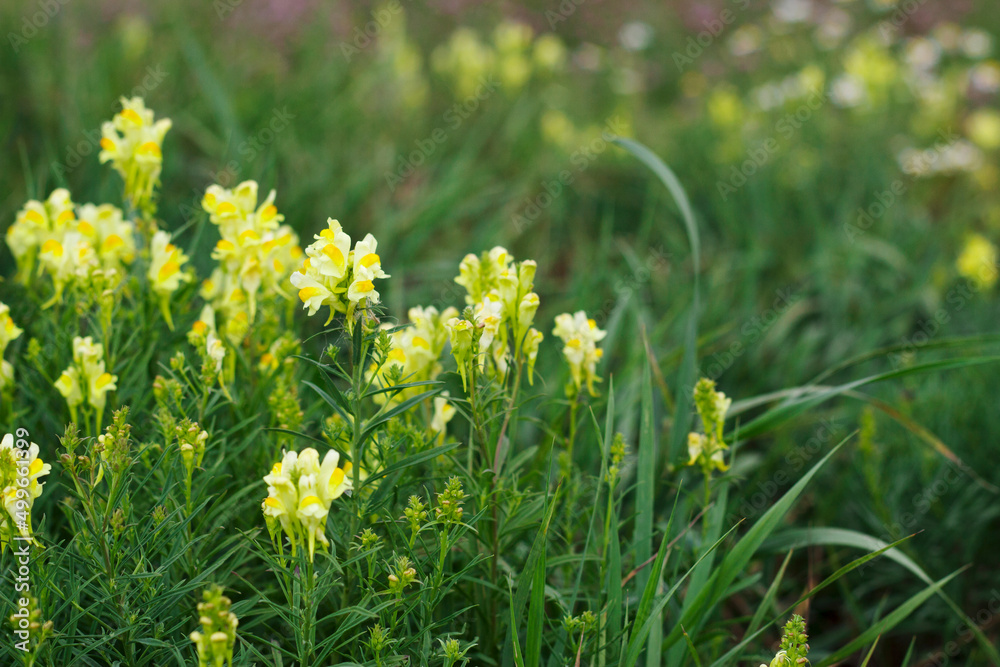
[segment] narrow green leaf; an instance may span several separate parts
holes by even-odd
[[[540,667],[542,638],[544,631],[544,620],[546,569],[546,555],[543,549],[536,563],[532,584],[528,615],[528,622],[525,655],[525,667]]]
[[[946,584],[966,568],[961,568],[917,593],[886,616],[875,623],[854,640],[817,663],[814,667],[823,667],[837,663],[855,652],[878,636],[890,630],[907,617],[930,597],[940,590]]]

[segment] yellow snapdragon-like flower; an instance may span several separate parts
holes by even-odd
[[[528,362],[529,382],[532,381],[531,371],[542,334],[532,327],[540,301],[533,287],[537,264],[532,260],[516,262],[504,247],[497,246],[479,256],[471,254],[462,259],[455,282],[466,289],[466,302],[473,308],[473,322],[476,332],[468,349],[453,344],[453,349],[460,371],[464,374],[464,355],[468,354],[477,361],[480,369],[485,372],[496,372],[501,378],[506,375],[511,359],[523,358]]]
[[[150,247],[150,266],[147,274],[152,290],[159,296],[161,311],[170,328],[174,329],[169,304],[171,295],[179,288],[181,284],[192,280],[192,276],[183,270],[184,265],[188,262],[188,257],[178,248],[170,242],[171,238],[169,233],[159,230],[153,236]]]
[[[446,429],[447,425],[455,415],[457,411],[449,400],[450,396],[449,392],[443,392],[441,395],[434,398],[434,411],[430,426],[430,430],[435,436],[435,443],[439,444],[443,443],[446,433]]]
[[[13,376],[14,370],[12,365],[3,358],[7,347],[9,343],[18,338],[24,331],[16,325],[10,314],[10,307],[0,301],[0,392],[4,391],[13,384]]]
[[[10,307],[0,301],[0,356],[1,358],[9,343],[18,338],[23,333],[23,329],[19,328],[15,323],[10,314]]]
[[[45,202],[34,200],[28,201],[17,214],[14,222],[6,231],[6,241],[18,265],[18,278],[25,283],[30,280],[37,255],[45,242],[52,238],[60,239],[71,226],[75,218],[74,207],[69,191],[62,187],[53,191]]]
[[[109,204],[96,205],[87,203],[78,208],[77,231],[90,245],[95,251],[100,265],[104,268],[116,268],[129,265],[133,262],[136,252],[134,223],[124,219],[121,209]]]
[[[315,241],[305,249],[306,260],[300,269],[291,274],[290,281],[298,290],[298,297],[312,316],[322,307],[328,307],[330,311],[329,323],[337,312],[346,314],[347,328],[353,330],[354,316],[357,308],[371,306],[380,303],[380,295],[376,289],[374,281],[391,277],[382,270],[380,257],[377,253],[377,240],[369,233],[351,249],[351,240],[338,221],[331,218],[327,221],[328,227],[314,237]]]
[[[262,202],[258,202],[258,183],[246,180],[231,190],[214,184],[207,189],[201,205],[209,213],[211,222],[217,226],[221,237],[211,255],[220,264],[202,288],[202,296],[211,303],[224,320],[223,329],[234,345],[238,345],[256,316],[258,301],[264,299],[291,300],[291,296],[283,289],[294,266],[302,261],[303,254],[298,237],[288,225],[281,224],[284,219],[274,204],[276,193],[273,189]]]
[[[34,502],[41,494],[43,485],[39,478],[48,474],[52,467],[40,459],[38,444],[26,442],[19,431],[17,440],[12,433],[6,434],[0,442],[0,497],[4,506],[0,511],[0,552],[16,538],[32,538],[32,523],[31,514]]]
[[[723,432],[724,422],[732,401],[723,393],[715,390],[715,382],[706,378],[701,378],[692,392],[696,409],[702,423],[703,433],[691,432],[688,437],[688,449],[689,459],[686,465],[699,465],[707,479],[713,470],[724,471],[729,468],[724,459],[724,451],[729,448],[724,441]]]
[[[284,533],[290,544],[293,558],[300,547],[306,547],[309,559],[313,560],[317,540],[325,550],[330,545],[325,533],[325,524],[332,503],[352,487],[351,476],[351,466],[349,462],[338,468],[339,454],[334,450],[329,451],[321,461],[316,449],[306,448],[300,453],[293,451],[285,452],[282,460],[274,464],[270,472],[264,479],[268,486],[268,495],[262,503],[262,510],[272,538],[281,550],[280,534]]]
[[[99,157],[101,163],[110,162],[124,180],[125,195],[135,209],[140,209],[151,202],[154,188],[158,185],[162,166],[162,144],[165,134],[171,127],[171,121],[167,119],[155,120],[154,112],[146,108],[142,97],[126,98],[121,98],[122,110],[102,126],[101,150]]]
[[[584,385],[592,396],[596,395],[593,385],[601,380],[596,373],[596,365],[603,355],[603,350],[596,345],[605,337],[606,332],[598,328],[595,321],[588,318],[584,311],[579,311],[574,314],[564,313],[556,317],[553,333],[564,342],[563,353],[570,367],[572,380],[566,391],[572,396],[577,395]]]
[[[107,401],[107,394],[116,389],[117,376],[106,371],[105,367],[103,346],[94,343],[91,337],[82,338],[78,336],[73,339],[73,362],[54,383],[56,388],[64,397],[71,412],[72,419],[76,421],[77,407],[85,402],[97,411],[99,422]]]
[[[131,264],[135,256],[134,223],[123,219],[121,211],[114,206],[86,204],[76,207],[66,189],[58,189],[53,191],[45,202],[33,200],[26,203],[7,232],[7,241],[18,264],[18,280],[28,284],[34,275],[47,275],[53,281],[54,295],[44,306],[49,306],[61,300],[64,289],[75,281],[86,281],[97,270],[124,268]]]
[[[458,315],[457,309],[450,307],[439,313],[436,308],[417,306],[409,309],[408,316],[412,326],[397,330],[390,334],[392,344],[387,362],[378,369],[378,380],[381,386],[389,386],[388,377],[394,366],[399,368],[399,376],[404,383],[428,381],[436,379],[443,370],[440,359],[449,338],[449,332],[445,322]],[[421,393],[427,387],[412,387],[399,392],[390,399],[397,402]],[[389,400],[385,393],[376,395],[376,400],[382,402]],[[369,370],[369,374],[375,372],[374,364]],[[391,328],[388,324],[382,328]]]

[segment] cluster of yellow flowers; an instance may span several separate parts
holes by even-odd
[[[82,338],[78,336],[73,338],[73,361],[55,382],[55,387],[64,397],[70,409],[73,422],[77,420],[77,407],[85,401],[101,415],[106,404],[107,393],[116,389],[117,376],[105,371],[104,350],[100,345],[94,343],[91,337]]]
[[[728,467],[724,460],[724,450],[728,449],[723,437],[723,425],[732,401],[723,393],[715,390],[715,382],[703,377],[696,385],[693,392],[695,407],[702,421],[703,433],[691,432],[688,438],[689,465],[700,465],[707,479],[713,469],[725,471]]]
[[[5,434],[0,445],[0,495],[4,506],[0,513],[0,554],[15,537],[30,538],[32,534],[31,512],[34,501],[41,495],[43,484],[38,481],[39,477],[46,475],[50,472],[51,466],[38,457],[39,449],[37,444],[28,442],[20,436],[28,434],[19,431],[17,441],[12,433]]]
[[[214,184],[208,188],[202,201],[203,208],[209,213],[211,222],[218,227],[221,237],[211,255],[220,264],[203,284],[201,294],[212,310],[224,318],[223,333],[235,346],[242,340],[255,318],[259,299],[276,297],[286,301],[291,298],[280,286],[288,280],[292,267],[301,260],[303,253],[298,244],[298,237],[288,225],[281,224],[284,219],[274,204],[276,194],[273,189],[264,201],[258,204],[258,184],[254,181],[245,181],[232,190]],[[214,327],[215,315],[204,314],[199,320],[206,323],[211,319]]]
[[[408,314],[411,326],[397,329],[390,334],[391,347],[386,362],[377,369],[378,380],[383,387],[390,385],[389,377],[394,374],[394,368],[398,373],[397,377],[407,383],[435,380],[443,370],[440,359],[449,337],[445,322],[458,315],[458,311],[452,307],[447,307],[442,313],[433,307],[416,306],[409,309]],[[426,387],[412,387],[399,392],[392,400],[398,401],[419,394]],[[383,329],[393,328],[388,324],[382,324]],[[374,366],[369,370],[374,373]]]
[[[6,240],[18,264],[18,278],[27,285],[35,272],[50,275],[56,293],[48,305],[59,301],[65,288],[75,280],[85,281],[96,271],[102,270],[115,272],[133,263],[136,251],[134,223],[124,218],[121,210],[109,204],[96,205],[92,204],[75,205],[66,189],[60,188],[53,191],[45,201],[31,200],[18,212],[15,221],[7,231]]]
[[[514,359],[526,360],[528,377],[530,383],[538,349],[544,335],[532,326],[539,303],[539,296],[532,290],[537,265],[532,259],[516,263],[506,249],[498,246],[479,256],[470,253],[461,261],[455,282],[466,289],[466,302],[471,308],[471,319],[452,317],[445,324],[449,331],[453,354],[463,381],[463,386],[467,387],[468,374],[474,363],[481,371],[505,377],[513,348]]]
[[[99,157],[101,164],[111,161],[113,168],[123,177],[125,195],[134,209],[142,209],[150,203],[162,169],[162,144],[165,134],[172,127],[169,119],[154,120],[154,112],[146,108],[142,97],[125,98],[121,97],[122,110],[102,126],[101,150]]]
[[[440,359],[449,340],[449,331],[445,323],[458,315],[458,310],[450,306],[440,313],[434,306],[409,308],[408,315],[411,325],[397,329],[390,334],[391,345],[385,362],[380,367],[373,364],[369,369],[369,380],[373,375],[381,387],[388,387],[394,384],[423,382],[437,379],[443,369]],[[444,392],[433,400],[434,411],[429,428],[439,442],[443,440],[447,424],[455,415],[457,409],[449,403],[449,392]],[[397,403],[425,391],[426,385],[402,389],[390,397],[386,393],[375,395],[375,401],[381,403]],[[382,328],[393,328],[388,324],[383,324]]]
[[[14,369],[10,363],[3,358],[7,347],[9,343],[18,338],[23,332],[22,328],[17,327],[10,315],[10,307],[0,301],[0,392],[2,392],[8,387],[12,385]]]
[[[319,541],[324,549],[330,545],[325,533],[326,521],[332,502],[352,487],[350,462],[345,462],[343,469],[338,467],[339,453],[331,449],[321,462],[317,450],[308,447],[300,453],[293,451],[285,452],[282,460],[274,464],[270,473],[263,478],[268,487],[268,495],[262,503],[262,509],[272,541],[276,542],[281,552],[280,534],[287,536],[294,558],[300,545],[307,547],[309,561],[313,560],[316,542]]]
[[[447,43],[440,46],[432,53],[432,66],[435,71],[451,80],[458,95],[464,97],[473,95],[486,77],[494,73],[499,77],[502,87],[511,94],[515,93],[525,84],[535,70],[545,74],[559,71],[564,66],[566,58],[566,47],[556,34],[547,33],[535,39],[530,25],[505,20],[494,29],[492,44],[482,42],[476,32],[467,28],[460,28],[453,33]]]
[[[337,312],[345,313],[348,331],[353,330],[354,316],[358,306],[366,307],[378,304],[380,297],[373,281],[390,277],[382,270],[375,237],[369,233],[351,249],[351,237],[344,232],[339,222],[330,218],[327,226],[305,250],[306,258],[301,268],[290,275],[290,281],[299,290],[298,295],[311,317],[324,305],[330,308],[329,323]]]
[[[577,396],[585,384],[590,396],[597,396],[593,384],[601,380],[596,373],[596,365],[603,355],[603,350],[596,345],[606,336],[606,332],[598,328],[595,320],[589,319],[584,311],[579,311],[574,314],[564,313],[556,316],[553,334],[561,339],[564,343],[563,353],[570,367],[572,382],[567,388],[567,394],[572,398]]]

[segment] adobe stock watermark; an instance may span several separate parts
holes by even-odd
[[[925,660],[919,663],[922,667],[946,667],[950,664],[952,659],[956,658],[961,654],[963,645],[973,642],[976,636],[976,631],[980,631],[994,623],[1000,611],[1000,590],[993,588],[990,592],[990,596],[985,605],[978,610],[975,614],[963,619],[958,628],[958,641],[952,640],[946,643],[941,651],[937,651]]]
[[[14,591],[18,594],[16,601],[16,610],[10,620],[15,624],[14,633],[19,641],[15,643],[15,648],[26,653],[29,649],[31,636],[30,601],[31,547],[33,543],[30,521],[30,486],[31,476],[29,456],[30,443],[28,429],[18,428],[15,433],[16,438],[13,453],[16,459],[16,489],[13,502],[8,505],[8,511],[12,509],[18,534],[12,537],[12,554],[16,566],[13,579],[15,583]]]
[[[858,207],[856,221],[844,223],[843,230],[849,241],[854,244],[859,236],[863,236],[877,221],[881,220],[892,206],[900,200],[903,194],[907,191],[919,174],[926,172],[947,150],[958,142],[961,138],[949,128],[938,132],[939,139],[934,146],[922,152],[910,164],[910,173],[905,177],[895,179],[886,190],[875,194],[875,200],[866,207]]]
[[[672,58],[679,72],[683,72],[685,68],[693,64],[726,30],[736,19],[739,12],[748,8],[751,0],[730,0],[737,6],[737,10],[726,8],[719,12],[716,16],[701,23],[703,29],[697,35],[689,36],[683,51],[674,51]]]
[[[828,100],[827,94],[820,90],[813,90],[795,110],[786,114],[775,123],[774,134],[747,151],[747,157],[739,166],[733,165],[728,179],[717,181],[716,186],[723,201],[727,201],[729,196],[735,193],[747,183],[749,179],[768,163],[782,149],[779,139],[790,140],[800,128],[801,129]]]
[[[463,123],[477,111],[482,103],[492,96],[501,85],[494,72],[488,75],[480,77],[477,87],[473,93],[444,112],[441,119],[442,124],[435,128],[427,137],[414,141],[415,148],[406,155],[397,155],[395,171],[383,173],[390,192],[394,192],[399,185],[419,168],[426,163],[428,158],[434,154],[440,146],[446,143],[451,133],[459,129]]]
[[[65,158],[63,162],[51,162],[51,170],[61,178],[65,178],[67,174],[82,164],[85,158],[98,151],[103,132],[99,129],[83,130],[83,138],[75,144],[66,146]],[[166,79],[169,73],[165,71],[161,65],[147,67],[142,81],[131,90],[125,97],[143,97],[156,88]],[[112,115],[118,111],[117,100],[111,110]]]
[[[346,62],[350,63],[354,56],[371,46],[382,32],[403,10],[400,0],[390,0],[390,2],[380,6],[372,12],[372,20],[367,22],[362,26],[355,26],[352,32],[350,43],[341,41],[339,47]]]
[[[522,232],[537,221],[544,210],[548,208],[580,174],[586,171],[611,144],[613,139],[623,133],[624,123],[621,117],[616,115],[605,122],[604,128],[599,136],[587,143],[580,146],[571,153],[570,162],[574,169],[563,169],[554,179],[543,181],[540,185],[541,192],[533,197],[523,200],[519,209],[511,219],[517,233]]]
[[[213,7],[215,10],[219,20],[223,20],[240,6],[241,6],[244,0],[213,0]]]
[[[561,0],[555,11],[550,9],[545,11],[545,17],[549,25],[549,29],[554,31],[557,24],[568,20],[586,0]]]
[[[781,288],[776,291],[770,307],[745,321],[739,329],[739,338],[731,343],[726,350],[713,354],[703,375],[711,379],[717,379],[727,370],[757,342],[786,311],[801,300],[801,286],[794,286],[789,288]]]
[[[877,29],[882,39],[894,37],[897,32],[901,30],[912,17],[928,0],[904,0],[896,5],[888,17],[879,21]]]
[[[225,188],[236,186],[245,165],[253,161],[271,144],[275,141],[276,137],[288,128],[296,117],[286,106],[279,109],[274,107],[266,122],[251,135],[240,142],[235,151],[240,159],[234,158],[225,163],[219,171],[211,175],[211,181]],[[201,205],[204,192],[194,189],[191,204],[179,204],[179,210],[183,219],[188,222],[195,216],[203,212]]]
[[[38,0],[34,4],[37,9],[33,12],[24,16],[18,32],[8,32],[8,40],[15,54],[18,54],[23,46],[40,33],[70,0]]]

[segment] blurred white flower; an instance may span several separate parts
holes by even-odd
[[[904,48],[904,58],[911,67],[916,70],[925,71],[933,69],[940,62],[941,50],[940,45],[936,42],[925,37],[915,37],[908,40]]]
[[[623,25],[619,31],[618,36],[619,42],[626,50],[634,52],[644,50],[651,44],[654,32],[652,27],[648,24],[642,21],[632,21]]]
[[[846,108],[856,107],[862,104],[866,100],[866,95],[863,84],[857,78],[850,75],[845,74],[836,78],[831,84],[830,95],[832,101],[835,105]]]
[[[976,28],[972,28],[962,32],[959,38],[958,43],[960,50],[968,57],[974,59],[981,59],[989,56],[992,50],[992,38],[986,31]]]
[[[783,23],[800,23],[809,19],[812,13],[813,6],[811,0],[776,0],[773,5],[773,12],[775,17]]]
[[[823,13],[818,23],[818,28],[816,32],[816,39],[821,46],[829,49],[838,46],[849,33],[852,23],[850,15],[846,12],[838,8],[832,8]]]
[[[987,94],[992,94],[1000,91],[1000,63],[993,60],[980,63],[971,68],[969,72],[969,81],[972,87],[975,91]]]
[[[763,38],[763,32],[757,25],[751,24],[747,24],[736,29],[732,34],[728,42],[728,47],[733,56],[739,57],[743,57],[755,52],[760,49]]]

